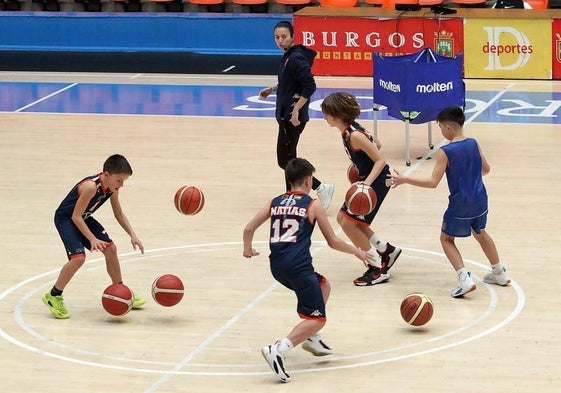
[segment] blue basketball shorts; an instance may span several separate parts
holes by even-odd
[[[487,212],[479,216],[470,218],[460,218],[454,217],[446,211],[444,215],[441,231],[452,237],[467,237],[471,236],[472,230],[477,234],[479,234],[485,229],[487,221]]]

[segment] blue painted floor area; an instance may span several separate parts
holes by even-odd
[[[107,114],[201,116],[274,117],[275,111],[274,96],[270,96],[266,101],[258,100],[258,94],[261,87],[249,86],[154,85],[130,84],[99,84],[79,83],[75,84],[28,82],[0,82],[0,111],[8,112]],[[467,91],[466,96],[466,116],[473,122],[516,123],[561,124],[561,93],[551,92]],[[372,91],[368,89],[347,89],[346,91],[356,96],[363,109],[362,119],[373,119],[372,105],[373,99]],[[320,88],[315,92],[310,105],[310,114],[312,118],[323,118],[320,107],[321,100],[336,90]],[[378,112],[378,120],[392,119],[383,109]]]

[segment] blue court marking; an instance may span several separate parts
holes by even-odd
[[[275,113],[274,95],[263,101],[258,99],[258,94],[261,87],[251,86],[152,85],[132,84],[94,84],[86,83],[73,85],[58,83],[26,82],[0,82],[0,111],[15,112],[106,114],[160,115],[193,116],[224,116],[273,118]],[[501,97],[478,115],[472,122],[552,124],[561,124],[561,94],[554,92],[514,92],[506,91]],[[466,96],[466,113],[476,113],[478,107],[483,107],[497,95],[497,91],[467,91]],[[363,109],[361,119],[373,119],[372,109],[373,95],[371,89],[344,89],[356,96]],[[326,96],[339,89],[319,88],[313,96],[310,106],[310,117],[315,118],[323,118],[320,107],[321,102]],[[378,120],[393,120],[383,109],[378,112]]]

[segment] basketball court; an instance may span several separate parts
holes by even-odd
[[[561,81],[466,80],[466,134],[478,139],[492,169],[484,179],[491,202],[487,228],[513,281],[509,287],[488,286],[481,281],[489,266],[475,239],[458,239],[459,248],[476,279],[477,290],[458,300],[449,297],[457,279],[440,246],[439,230],[448,195],[445,180],[434,190],[401,186],[391,191],[372,226],[381,237],[404,249],[388,283],[362,289],[351,283],[365,269],[356,258],[329,249],[316,229],[312,251],[316,269],[331,280],[332,290],[323,337],[336,353],[319,359],[297,347],[290,353],[286,365],[293,382],[281,384],[261,356],[260,348],[284,337],[298,321],[293,293],[275,283],[268,269],[267,225],[257,231],[255,245],[262,255],[248,260],[242,256],[242,229],[267,201],[284,190],[284,179],[275,157],[277,127],[273,101],[257,101],[259,89],[275,82],[272,76],[21,73],[0,73],[1,201],[0,345],[2,390],[8,392],[339,392],[558,392],[561,386],[558,303],[561,246],[560,201]],[[147,252],[134,252],[129,239],[113,217],[109,206],[95,213],[118,246],[125,284],[148,301],[143,308],[115,318],[101,308],[101,294],[109,284],[102,253],[88,253],[86,263],[63,292],[72,318],[57,321],[41,302],[41,295],[51,287],[67,257],[53,223],[53,212],[71,187],[83,177],[99,172],[106,157],[117,152],[128,157],[134,172],[121,191],[122,206]],[[318,89],[311,106],[312,118],[300,140],[299,154],[316,165],[318,179],[335,184],[335,194],[328,215],[339,236],[345,238],[335,218],[349,184],[346,178],[348,162],[337,130],[323,121],[319,105],[330,92],[345,90],[356,95],[364,109],[360,122],[373,131],[371,78],[317,77]],[[429,176],[433,163],[427,141],[427,125],[411,125],[411,167],[405,164],[405,125],[379,112],[377,131],[385,158],[394,169]],[[423,292],[431,298],[435,308],[433,319],[423,327],[408,326],[398,313],[402,298],[412,292]],[[161,307],[149,295],[153,279],[167,273],[179,276],[186,287],[183,300],[174,307]],[[199,214],[185,217],[176,211],[172,201],[177,188],[194,184],[205,193],[205,206]],[[435,146],[443,141],[438,128],[431,127]]]

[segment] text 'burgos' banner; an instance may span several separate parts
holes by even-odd
[[[456,105],[464,108],[465,96],[465,87],[462,68],[463,60],[461,53],[454,57],[447,57],[439,55],[427,47],[413,54],[396,56],[383,56],[377,53],[373,53],[374,84],[374,104],[385,106],[390,116],[400,120],[408,120],[412,123],[419,124],[435,120],[439,112],[444,108]]]

